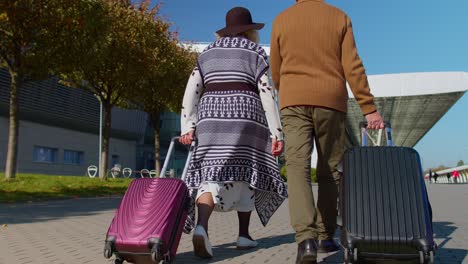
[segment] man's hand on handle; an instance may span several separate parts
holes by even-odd
[[[190,145],[194,139],[194,131],[196,130],[192,130],[190,131],[186,134],[182,135],[179,139],[179,142],[186,145]]]
[[[367,126],[368,129],[381,129],[385,128],[385,125],[383,120],[380,114],[377,111],[366,115],[365,117],[367,121],[368,125]]]
[[[283,141],[279,141],[275,139],[272,139],[272,153],[274,157],[275,157],[279,156],[282,152],[284,147],[284,143]]]

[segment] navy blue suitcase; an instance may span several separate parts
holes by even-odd
[[[366,125],[363,121],[360,125],[362,132],[362,142],[364,146],[351,148],[344,154],[343,171],[343,176],[340,189],[340,213],[342,224],[340,242],[344,250],[344,257],[345,263],[358,263],[365,259],[419,259],[419,263],[433,263],[436,246],[433,239],[432,218],[432,213],[424,181],[419,154],[412,148],[392,146],[391,131],[390,124],[386,123],[385,135],[387,139],[387,146],[367,146],[367,136]]]

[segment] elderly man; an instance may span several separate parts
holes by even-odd
[[[350,19],[344,12],[320,0],[297,0],[295,5],[285,10],[274,19],[271,41],[271,65],[272,77],[276,87],[279,91],[279,97],[285,142],[286,168],[288,173],[289,205],[291,223],[296,232],[296,240],[299,245],[296,263],[312,263],[316,261],[317,252],[331,252],[339,249],[333,239],[336,226],[338,187],[341,173],[338,168],[345,150],[345,120],[348,96],[346,86],[347,81],[371,129],[383,128],[384,124],[382,118],[376,109],[368,83],[363,64],[357,52]],[[314,139],[318,150],[317,178],[319,188],[317,206],[315,208],[313,195],[310,185],[310,162]]]

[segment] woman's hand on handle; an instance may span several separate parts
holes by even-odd
[[[179,142],[186,145],[190,145],[194,139],[194,131],[196,130],[192,130],[187,133],[183,135],[179,138]]]
[[[284,146],[284,142],[283,141],[279,141],[275,139],[272,139],[272,153],[274,157],[276,157],[280,155],[283,151]]]

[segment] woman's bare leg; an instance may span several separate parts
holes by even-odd
[[[203,193],[197,200],[198,215],[197,224],[203,226],[207,233],[208,231],[208,222],[212,212],[213,212],[214,206],[214,202],[212,198],[212,194],[210,193]]]

